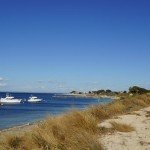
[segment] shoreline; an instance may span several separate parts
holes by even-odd
[[[25,123],[25,124],[18,125],[14,125],[14,126],[2,129],[0,129],[0,136],[2,132],[3,133],[8,133],[8,134],[12,132],[16,133],[17,132],[24,132],[28,131],[32,129],[32,127],[35,127],[36,126],[44,120],[45,120],[46,117],[44,117],[44,118],[38,121]],[[70,97],[68,96],[79,98],[79,97],[83,98],[81,97],[86,98],[94,98],[96,99],[101,98],[105,99],[108,98],[112,99],[110,97],[106,96],[102,97],[97,95],[78,94],[66,94],[59,96],[62,97],[60,96],[64,97],[65,96]],[[58,116],[61,115],[60,113]],[[112,100],[114,100],[113,98]]]
[[[108,104],[94,106],[90,107],[83,111],[73,111],[61,116],[47,118],[41,123],[27,124],[4,130],[0,134],[0,148],[5,148],[15,149],[19,148],[20,149],[24,148],[31,149],[36,149],[49,146],[49,148],[55,148],[60,146],[60,144],[65,148],[75,149],[88,148],[96,147],[100,150],[104,149],[108,150],[121,150],[122,148],[131,150],[130,144],[133,140],[132,147],[139,145],[141,150],[150,145],[149,141],[150,139],[149,134],[147,134],[150,129],[150,121],[148,117],[150,117],[150,93],[142,95],[136,95],[132,97],[128,95],[123,99],[114,101]],[[128,116],[129,118],[124,120],[121,125],[121,130],[123,126],[128,127],[128,124],[136,130],[131,130],[125,131],[124,127],[122,132],[119,127],[119,129],[111,127],[106,128],[111,125],[107,125],[111,121],[116,121],[116,119],[125,118],[122,116]],[[137,111],[142,111],[148,109],[147,114],[139,113]],[[135,126],[135,123],[141,127],[141,123],[143,128],[138,128],[138,126]],[[105,124],[106,126],[100,126],[101,123]],[[143,118],[146,117],[149,122]],[[129,117],[134,116],[134,119]],[[144,137],[146,135],[146,140]],[[114,149],[112,148],[114,144]],[[28,143],[28,145],[25,144]]]
[[[33,123],[28,123],[20,125],[16,125],[12,127],[1,129],[0,128],[0,133],[8,132],[13,130],[17,130],[24,129],[28,127],[35,126],[35,124],[39,123],[37,122]]]
[[[45,120],[45,116],[44,118],[38,121],[25,123],[25,124],[18,125],[14,125],[14,126],[2,129],[0,129],[0,133],[16,132],[18,132],[17,130],[21,131],[19,130],[21,130],[25,132],[26,128],[28,130],[35,126],[36,126],[44,120]],[[81,97],[82,98],[93,98],[97,99],[101,98],[104,99],[108,98],[112,100],[119,100],[119,97],[114,98],[114,96],[101,95],[97,95],[93,94],[95,95],[87,94],[72,94],[70,93],[66,94],[58,95],[58,97],[70,97],[68,96],[77,98]],[[57,95],[56,96],[57,98]]]
[[[10,125],[12,124],[7,124],[10,126],[7,127],[3,125],[1,129],[0,128],[0,132],[4,132],[17,129],[18,127],[18,129],[30,126],[31,125],[38,123],[44,120],[47,116],[46,114],[43,118],[36,120],[28,120],[30,121],[26,120],[29,122],[22,122],[18,123],[18,124],[14,122],[14,124]],[[69,96],[75,96],[73,97],[77,96],[77,98],[82,96],[83,97],[85,98],[85,95],[68,94],[67,96],[69,99]],[[65,94],[59,96],[63,96],[63,97],[67,95]],[[57,114],[57,116],[61,115],[61,114]],[[64,112],[62,112],[63,115]],[[85,109],[87,108],[86,106]]]

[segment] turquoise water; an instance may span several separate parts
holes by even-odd
[[[10,94],[16,98],[20,98],[24,100],[24,103],[12,105],[6,105],[0,106],[0,129],[10,128],[11,127],[28,123],[32,123],[43,119],[44,118],[49,115],[58,115],[66,112],[74,108],[77,109],[83,109],[91,105],[107,103],[111,102],[111,100],[109,99],[105,99],[85,98],[77,98],[69,96],[64,96],[60,94],[55,94],[39,93],[12,93]],[[26,100],[32,95],[30,94],[34,94],[33,95],[43,99],[44,100],[40,103],[32,104],[34,103],[27,103]],[[0,97],[5,97],[6,93],[0,93]]]

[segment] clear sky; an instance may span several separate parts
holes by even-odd
[[[66,0],[0,0],[0,91],[19,91],[52,92],[66,92],[74,89],[85,90],[105,89],[109,88],[113,90],[125,90],[130,86],[135,85],[139,85],[150,89],[150,0]]]

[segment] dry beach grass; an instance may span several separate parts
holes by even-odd
[[[121,131],[122,132],[129,132],[135,130],[131,125],[121,123],[111,122],[112,128],[107,130],[102,127],[98,126],[99,123],[103,122],[107,119],[114,118],[119,115],[124,114],[129,114],[136,110],[146,107],[150,106],[150,94],[149,93],[141,95],[136,95],[132,97],[127,95],[122,98],[111,103],[110,104],[93,106],[83,111],[73,111],[68,113],[64,115],[61,115],[57,117],[51,117],[44,119],[46,120],[33,127],[31,131],[27,131],[22,134],[15,134],[7,132],[4,135],[3,131],[0,136],[1,140],[0,145],[0,149],[16,149],[14,150],[21,149],[28,150],[32,149],[59,150],[103,150],[103,145],[99,139],[105,134],[105,135],[109,132]]]

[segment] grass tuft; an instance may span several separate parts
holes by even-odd
[[[21,147],[19,146],[21,146],[23,142],[23,138],[22,137],[14,136],[8,136],[6,140],[7,140],[7,145],[4,145],[11,148],[12,149],[17,149]]]
[[[118,123],[114,121],[113,121],[111,122],[110,122],[112,126],[112,130],[122,132],[128,132],[135,131],[134,127],[131,126],[131,125],[120,123]]]

